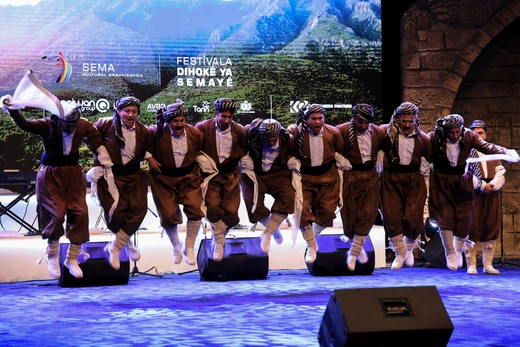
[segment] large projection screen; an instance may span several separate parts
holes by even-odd
[[[147,0],[73,0],[27,0],[0,1],[0,27],[2,47],[0,51],[0,95],[12,94],[26,70],[31,69],[40,82],[60,99],[79,103],[85,117],[94,122],[97,118],[112,116],[113,99],[131,94],[142,101],[140,120],[148,125],[154,123],[156,108],[182,98],[189,111],[188,121],[192,124],[214,116],[213,101],[220,97],[232,97],[238,101],[237,121],[245,125],[255,118],[275,118],[285,126],[292,124],[298,109],[309,103],[322,103],[327,109],[327,122],[334,125],[350,120],[350,107],[357,103],[369,103],[375,107],[378,118],[382,120],[381,0]],[[37,170],[42,149],[39,137],[21,132],[15,127],[5,112],[0,118],[0,169]],[[27,118],[49,116],[43,110],[28,109],[23,112]],[[81,160],[86,170],[91,164],[91,154],[85,149]]]

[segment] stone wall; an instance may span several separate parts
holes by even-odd
[[[484,120],[490,127],[488,141],[510,148],[520,149],[520,0],[418,0],[404,14],[401,27],[402,37],[401,46],[402,100],[414,102],[420,109],[420,115],[423,131],[432,130],[437,119],[451,113],[458,113],[465,118],[467,127],[474,119]],[[503,213],[504,249],[505,257],[520,257],[520,164],[506,164],[506,184],[503,189]],[[501,254],[500,245],[497,249],[497,257]]]

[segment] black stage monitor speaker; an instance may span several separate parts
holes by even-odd
[[[454,328],[435,286],[420,286],[416,287],[375,288],[335,290],[328,303],[319,330],[318,339],[320,346],[379,346],[383,347],[392,346],[398,347],[409,346],[446,346],[450,338]]]
[[[442,244],[441,238],[440,234],[437,232],[432,234],[430,240],[425,244],[423,256],[425,260],[429,263],[431,267],[438,268],[447,268],[447,265],[444,248]]]
[[[82,245],[83,251],[89,255],[87,261],[82,253],[78,258],[79,265],[83,272],[83,278],[79,279],[72,276],[69,272],[68,268],[63,265],[65,260],[69,244],[65,243],[60,244],[60,249],[59,258],[61,271],[61,275],[58,281],[58,285],[62,287],[83,287],[92,286],[119,285],[128,284],[130,271],[128,252],[126,247],[121,250],[120,255],[120,270],[114,270],[110,265],[104,253],[104,248],[108,242],[90,242]]]
[[[201,281],[219,281],[238,280],[265,279],[267,276],[269,265],[268,255],[261,250],[259,237],[253,238],[246,238],[226,239],[226,244],[224,248],[224,254],[223,259],[219,262],[215,262],[212,258],[211,239],[202,239],[197,256],[198,267]]]
[[[363,249],[364,248],[369,258],[368,262],[364,264],[356,263],[355,271],[351,272],[347,267],[346,262],[348,256],[347,253],[352,245],[349,241],[344,242],[341,238],[344,234],[322,234],[317,237],[318,250],[315,262],[307,265],[310,274],[316,276],[360,275],[367,275],[372,274],[375,267],[375,253],[374,248],[369,236],[367,236]]]

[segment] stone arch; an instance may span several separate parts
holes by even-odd
[[[401,50],[402,54],[402,74],[403,88],[402,92],[403,100],[414,102],[420,107],[422,122],[426,129],[433,126],[435,120],[450,113],[460,86],[472,64],[489,42],[495,37],[506,27],[520,16],[520,0],[500,0],[496,2],[482,2],[475,0],[460,1],[466,6],[486,6],[490,8],[480,8],[478,19],[468,18],[460,14],[456,14],[464,20],[459,23],[449,15],[453,9],[453,1],[447,0],[435,1],[435,7],[430,0],[419,0],[412,5],[403,17]],[[410,13],[411,17],[406,21],[406,15]]]
[[[493,17],[488,20],[467,43],[458,56],[448,74],[444,83],[443,88],[451,92],[452,101],[452,105],[459,87],[474,61],[476,60],[486,46],[503,30],[510,24],[520,17],[520,0],[516,0],[503,8]]]

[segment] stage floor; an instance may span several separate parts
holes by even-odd
[[[44,259],[39,265],[35,262],[44,255],[46,243],[39,235],[31,236],[26,236],[27,232],[6,214],[1,217],[0,246],[0,283],[50,279]],[[190,266],[183,261],[179,264],[174,264],[172,258],[172,247],[166,234],[161,235],[161,227],[154,211],[155,206],[149,193],[148,202],[150,211],[143,222],[142,226],[137,235],[137,245],[142,255],[140,260],[135,264],[140,272],[149,271],[154,274],[184,273],[198,270],[197,266]],[[292,230],[285,222],[280,229],[285,241],[281,244],[277,244],[272,240],[269,256],[269,270],[287,270],[308,269],[304,260],[306,244],[299,232],[294,246],[292,242]],[[112,239],[111,233],[105,229],[104,221],[100,216],[100,208],[88,198],[91,229],[90,242],[106,242]],[[384,229],[380,226],[374,226],[369,236],[375,250],[375,268],[386,268],[385,241]],[[240,228],[232,229],[227,238],[260,237],[263,227],[259,225],[253,233],[249,231],[250,223],[241,224],[248,219],[243,206],[241,206],[240,214],[241,218]],[[34,223],[36,216],[36,203],[34,195],[26,202],[21,200],[12,211],[29,223]],[[341,223],[338,216],[334,222],[334,226],[323,231],[323,235],[332,234],[342,234]],[[196,245],[196,252],[203,238],[210,238],[212,233],[208,230],[200,230]],[[10,195],[0,195],[0,201],[5,206],[14,198]],[[179,236],[182,241],[185,237],[185,225],[180,225]],[[67,239],[63,237],[61,242],[67,243]],[[131,269],[135,266],[131,262]]]

